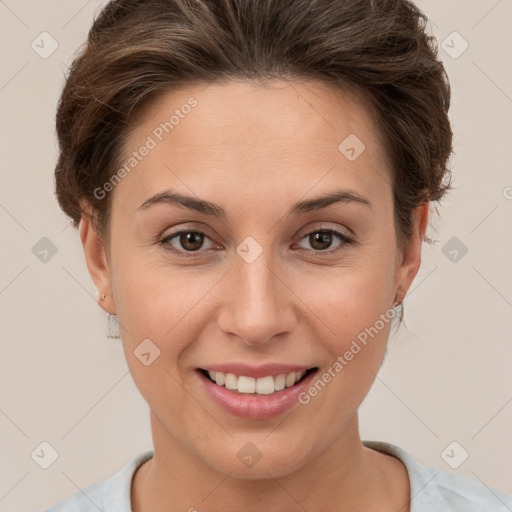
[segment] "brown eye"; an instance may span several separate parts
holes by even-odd
[[[180,234],[178,239],[180,244],[185,250],[190,251],[196,251],[201,248],[204,240],[204,234],[197,232],[185,232]]]
[[[316,250],[323,250],[328,249],[332,242],[333,237],[331,232],[315,232],[307,236],[309,236],[308,240],[312,247]]]
[[[317,253],[325,252],[330,254],[344,248],[346,245],[356,244],[355,240],[336,230],[332,229],[320,229],[309,232],[301,240],[307,240],[311,248],[311,249],[303,247],[306,251]],[[336,238],[340,241],[334,249],[330,249]]]
[[[182,230],[162,238],[159,242],[165,249],[183,256],[191,256],[194,254],[186,254],[197,252],[201,253],[200,249],[204,248],[204,244],[205,240],[210,241],[211,245],[210,247],[206,247],[206,249],[211,249],[217,247],[204,232],[192,230]]]

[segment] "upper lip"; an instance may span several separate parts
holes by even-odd
[[[200,368],[204,370],[220,372],[225,374],[230,373],[240,376],[246,376],[256,378],[260,378],[268,376],[275,376],[281,374],[288,374],[292,372],[302,372],[314,368],[311,366],[275,363],[269,363],[257,366],[250,365],[245,363],[225,363],[223,364],[217,364],[207,365]]]

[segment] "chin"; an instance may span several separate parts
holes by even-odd
[[[277,447],[267,442],[263,438],[261,442],[246,440],[236,442],[232,441],[225,451],[221,446],[217,454],[210,451],[207,459],[202,460],[214,470],[233,478],[245,480],[266,480],[273,477],[283,477],[301,468],[306,462],[297,456],[298,450],[289,445]],[[241,447],[233,451],[233,444]]]

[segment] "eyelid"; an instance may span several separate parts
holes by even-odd
[[[195,225],[192,222],[192,225],[189,225],[185,223],[179,223],[179,225],[175,227],[176,231],[173,231],[173,227],[167,228],[162,234],[157,236],[155,240],[160,240],[166,238],[172,238],[179,234],[186,232],[187,233],[192,232],[196,233],[200,233],[204,235],[219,245],[215,240],[216,236],[212,230],[206,226],[200,223]],[[182,225],[184,224],[186,224],[183,228]]]
[[[320,225],[316,225],[303,231],[299,231],[299,233],[303,233],[299,236],[301,241],[306,235],[320,231],[331,231],[337,233],[348,239],[354,239],[355,235],[354,231],[347,227],[343,227],[348,233],[344,232],[342,227],[335,224],[329,223],[321,223]]]
[[[219,250],[216,248],[204,249],[202,248],[197,251],[188,251],[180,249],[175,249],[174,247],[165,247],[167,244],[170,246],[170,240],[175,238],[184,233],[197,233],[203,235],[205,239],[208,239],[213,245],[220,246],[208,233],[209,230],[190,227],[185,227],[173,232],[159,236],[156,238],[155,242],[164,247],[168,251],[186,257],[193,257],[200,254],[214,250]]]
[[[329,226],[324,224],[324,225],[311,228],[301,234],[299,238],[299,243],[305,238],[313,233],[322,232],[327,232],[337,237],[340,242],[338,246],[324,250],[307,249],[301,248],[302,250],[309,254],[328,257],[338,253],[338,251],[342,250],[348,247],[356,245],[357,241],[354,236],[346,234],[341,228]],[[349,229],[350,233],[354,233],[353,231]]]

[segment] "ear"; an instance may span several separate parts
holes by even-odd
[[[96,233],[93,223],[93,211],[88,203],[81,203],[82,214],[79,226],[80,237],[83,248],[87,266],[92,279],[99,293],[98,304],[107,312],[111,314],[116,314],[115,306],[112,295],[112,291],[110,277],[110,267],[108,262],[105,248],[101,237]],[[104,293],[106,296],[104,300],[100,298]]]
[[[395,283],[396,303],[400,303],[407,293],[419,269],[421,262],[421,250],[428,222],[429,208],[429,202],[416,208],[413,213],[413,227],[411,235],[402,252],[399,254],[395,276]]]

